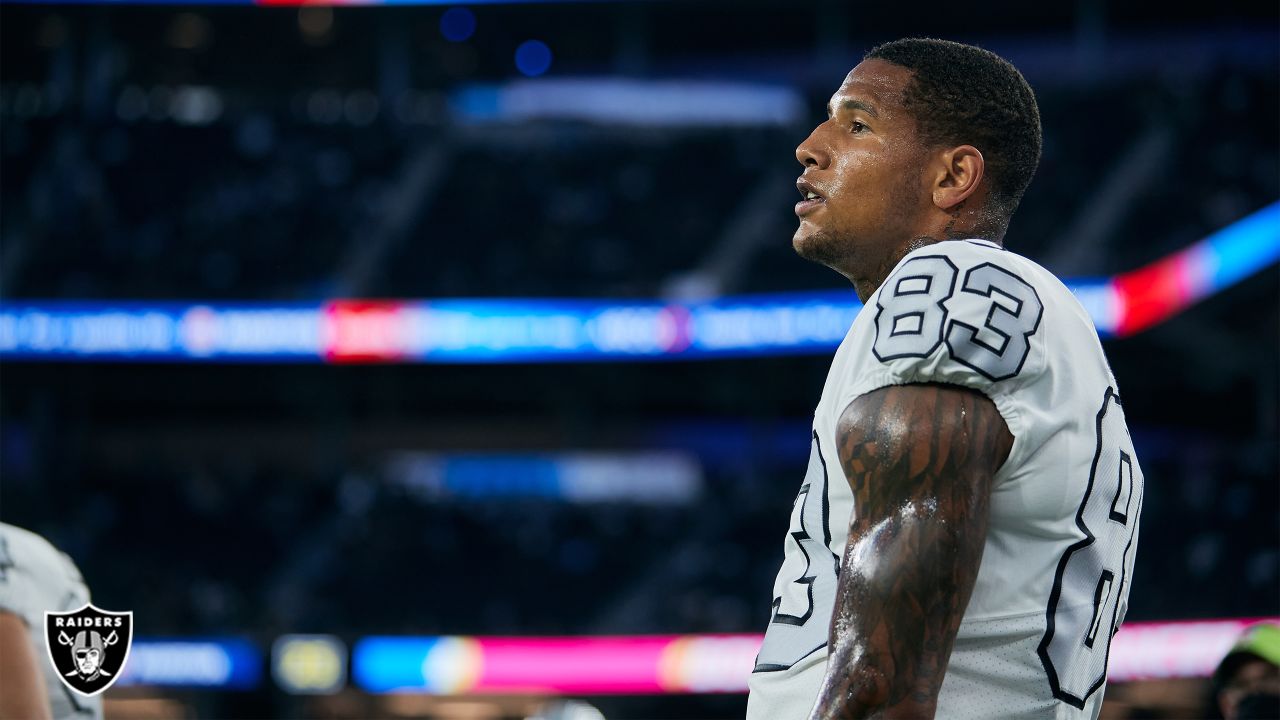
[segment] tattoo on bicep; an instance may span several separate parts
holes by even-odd
[[[911,715],[932,714],[958,628],[972,591],[985,540],[991,477],[1008,454],[1013,439],[991,401],[971,390],[937,385],[916,385],[881,389],[858,398],[846,411],[838,428],[839,458],[856,499],[831,628],[831,652],[827,674],[814,715],[819,718],[865,718],[886,710]]]

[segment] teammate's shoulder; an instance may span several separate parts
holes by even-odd
[[[19,543],[52,547],[52,544],[47,541],[44,537],[30,530],[4,522],[0,522],[0,537],[11,543]]]
[[[11,566],[21,563],[40,564],[62,559],[66,556],[46,539],[37,533],[6,523],[0,522],[0,563],[6,563]]]

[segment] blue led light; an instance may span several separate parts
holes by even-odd
[[[431,652],[439,642],[439,638],[415,637],[367,637],[356,642],[352,654],[352,675],[359,686],[371,692],[388,692],[400,689],[425,687],[424,664]]]
[[[249,641],[237,638],[187,638],[159,639],[139,638],[133,642],[125,668],[119,682],[121,686],[139,685],[162,687],[254,689],[260,685],[262,672],[262,656],[257,647]]]
[[[440,31],[443,37],[452,42],[462,42],[472,37],[476,28],[476,18],[472,11],[464,7],[454,7],[447,10],[440,19]]]
[[[1204,263],[1212,269],[1208,285],[1204,290],[1205,295],[1229,286],[1280,259],[1280,202],[1276,202],[1224,228],[1208,238],[1202,245],[1211,249],[1212,260]]]
[[[537,77],[547,72],[552,62],[552,52],[546,44],[538,40],[527,40],[517,48],[515,55],[515,62],[518,70],[527,77]]]

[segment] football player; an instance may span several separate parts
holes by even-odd
[[[794,504],[765,639],[750,680],[748,718],[1096,718],[1102,702],[1110,641],[1126,614],[1144,487],[1117,386],[1089,316],[1065,285],[1043,268],[1002,245],[1009,222],[1038,165],[1042,134],[1035,94],[1015,66],[987,50],[940,39],[904,39],[872,48],[831,97],[826,118],[800,146],[795,251],[846,276],[865,305],[836,352],[814,416],[808,470]]]

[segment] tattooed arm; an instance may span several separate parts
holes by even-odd
[[[831,625],[828,669],[811,718],[932,718],[952,647],[977,576],[986,535],[992,478],[1009,453],[1013,438],[991,399],[973,390],[947,385],[919,384],[883,388],[856,398],[842,414],[837,430],[839,459],[855,496],[855,510],[840,574],[837,599]]]

